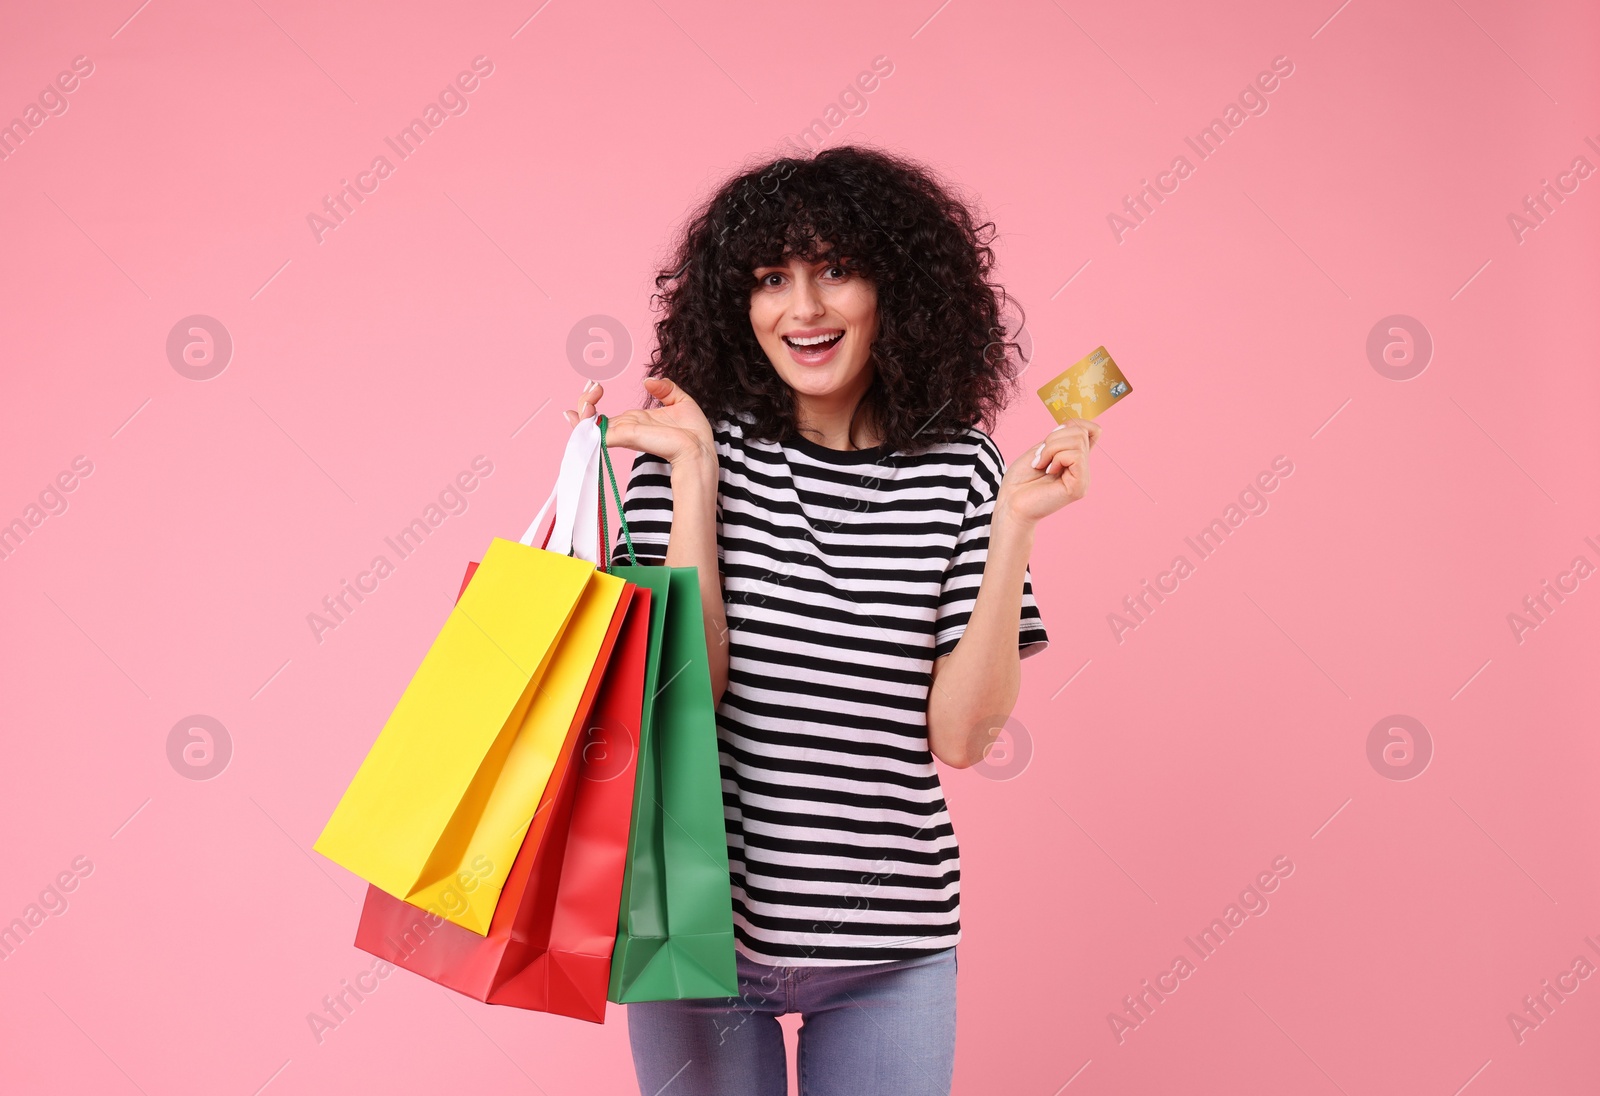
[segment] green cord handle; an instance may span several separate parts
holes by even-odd
[[[627,522],[622,498],[612,465],[606,440],[608,420],[606,416],[598,415],[598,422],[600,433],[600,448],[606,472],[609,476],[612,490],[630,562],[634,566],[639,566]],[[606,509],[604,495],[604,481],[600,485],[600,511],[602,539],[605,545],[605,559],[609,561],[611,554],[609,533],[606,522]]]

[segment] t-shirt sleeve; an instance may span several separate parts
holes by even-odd
[[[634,460],[624,495],[623,508],[635,555],[640,565],[664,565],[672,520],[671,468],[667,461],[648,453],[639,453]],[[613,524],[612,566],[627,565],[630,561],[621,523],[615,519],[615,501],[607,484],[608,518]]]
[[[953,554],[944,576],[936,615],[935,659],[951,653],[967,627],[976,599],[987,559],[990,526],[996,495],[1005,467],[997,446],[986,435],[976,455],[964,517]],[[1031,567],[1025,567],[1019,630],[1019,655],[1025,658],[1043,651],[1049,641],[1031,586]]]

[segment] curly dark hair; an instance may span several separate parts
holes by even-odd
[[[783,442],[800,436],[793,393],[772,366],[752,329],[749,312],[757,267],[823,258],[871,281],[877,291],[878,331],[870,351],[874,377],[857,410],[877,426],[885,452],[920,448],[979,425],[988,433],[1014,392],[1024,358],[1001,316],[1006,290],[987,281],[993,262],[994,223],[982,221],[926,168],[903,157],[865,147],[844,144],[806,158],[782,157],[743,171],[721,186],[692,216],[671,257],[672,269],[658,272],[652,304],[665,315],[655,323],[658,344],[645,372],[671,380],[698,402],[710,422],[744,416],[746,437]]]

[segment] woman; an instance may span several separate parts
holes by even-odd
[[[1014,389],[1017,367],[998,315],[989,232],[921,167],[883,152],[847,146],[771,163],[731,179],[698,212],[657,284],[664,313],[645,385],[654,405],[610,417],[607,444],[638,450],[624,505],[639,561],[699,569],[723,779],[740,991],[737,997],[627,1005],[635,1069],[643,1094],[782,1096],[787,1069],[779,1014],[801,1013],[798,1070],[802,1095],[948,1093],[953,1070],[960,858],[934,759],[960,769],[979,762],[1018,699],[1021,659],[1048,644],[1026,567],[1037,522],[1084,495],[1097,424],[1070,421],[1008,467],[986,431]],[[603,390],[591,381],[568,423],[594,415]],[[620,538],[613,559],[628,562]]]

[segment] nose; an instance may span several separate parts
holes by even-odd
[[[820,297],[820,293],[809,277],[796,278],[791,307],[791,313],[796,320],[806,320],[813,319],[824,311]]]

